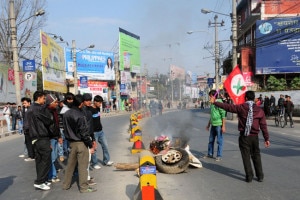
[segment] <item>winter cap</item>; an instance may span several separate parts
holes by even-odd
[[[57,101],[57,97],[55,95],[51,94],[47,94],[46,97],[46,105],[49,105],[54,102]]]
[[[83,94],[83,99],[84,101],[88,101],[92,100],[92,96],[88,93],[84,93],[86,94]]]

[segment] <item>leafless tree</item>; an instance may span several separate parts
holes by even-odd
[[[20,61],[23,59],[34,59],[39,60],[40,58],[39,31],[45,24],[47,18],[46,14],[41,16],[35,17],[35,15],[40,9],[45,9],[46,5],[46,0],[14,0],[17,34],[17,44]],[[12,61],[11,38],[10,24],[9,13],[9,5],[11,0],[1,0],[0,3],[0,60],[2,64],[9,65]]]

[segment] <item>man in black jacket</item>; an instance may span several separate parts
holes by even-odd
[[[29,132],[35,152],[35,157],[37,178],[34,183],[34,187],[44,190],[49,190],[50,188],[48,184],[46,183],[51,164],[51,156],[50,139],[49,128],[53,123],[51,116],[48,112],[45,112],[45,93],[40,91],[36,91],[33,96],[34,102],[29,108],[25,114],[26,122],[28,124]]]
[[[93,141],[89,133],[89,128],[87,122],[86,117],[82,111],[83,103],[83,99],[82,95],[77,94],[74,98],[73,105],[71,109],[65,112],[63,119],[63,123],[65,134],[65,138],[69,141],[70,145],[70,151],[67,166],[65,171],[65,175],[63,185],[63,190],[68,190],[71,186],[72,178],[75,167],[78,166],[79,182],[80,193],[93,192],[97,191],[97,190],[88,186],[87,179],[88,174],[87,170],[89,162],[89,150],[91,154],[94,152],[93,145]]]

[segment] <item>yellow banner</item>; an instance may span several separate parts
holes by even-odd
[[[43,79],[43,89],[47,91],[52,91],[56,92],[65,93],[67,92],[66,79],[66,69],[65,64],[64,51],[62,47],[57,44],[54,40],[45,33],[41,31],[40,30],[41,50],[42,67]]]

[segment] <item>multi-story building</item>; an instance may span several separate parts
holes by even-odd
[[[300,5],[299,7],[300,0],[237,0],[237,20],[238,28],[237,32],[238,38],[238,46],[237,50],[239,59],[240,66],[246,80],[254,82],[254,86],[261,87],[266,86],[266,81],[271,74],[277,78],[285,78],[288,83],[295,77],[299,76],[300,70]]]

